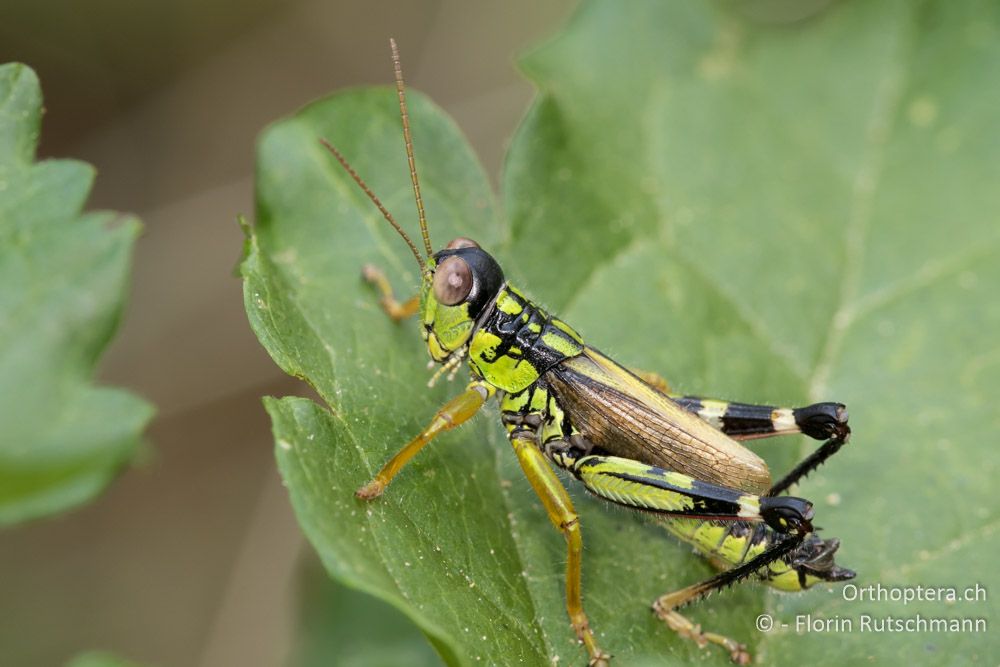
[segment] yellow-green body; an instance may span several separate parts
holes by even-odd
[[[588,347],[574,328],[535,305],[518,289],[504,282],[489,307],[473,322],[467,304],[446,307],[436,301],[430,279],[425,279],[421,295],[421,320],[432,359],[444,363],[465,357],[474,379],[497,391],[501,413],[509,433],[528,426],[536,431],[537,444],[554,463],[572,472],[580,452],[572,460],[565,455],[564,443],[583,437],[577,424],[600,424],[585,435],[614,461],[602,464],[622,472],[638,467],[663,469],[674,482],[689,485],[711,482],[747,492],[734,501],[745,514],[746,524],[703,519],[664,519],[666,530],[695,548],[719,569],[728,569],[749,561],[773,544],[777,533],[761,521],[756,498],[772,484],[766,464],[754,453],[599,352]],[[613,489],[599,483],[599,476],[590,470],[580,477],[589,490],[613,502],[643,510],[690,512],[695,501],[687,494],[615,480]],[[800,590],[820,580],[813,576],[800,577],[796,570],[780,560],[759,575],[773,587],[783,590]],[[630,412],[630,421],[615,412]]]

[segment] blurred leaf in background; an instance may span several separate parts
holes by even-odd
[[[116,329],[128,283],[131,248],[140,228],[137,219],[112,213],[81,213],[94,176],[90,166],[69,160],[34,161],[41,119],[41,92],[34,71],[20,64],[0,65],[0,526],[59,512],[84,502],[96,495],[135,453],[144,427],[153,414],[151,406],[126,391],[93,385],[91,380],[97,360]]]
[[[65,667],[144,667],[138,663],[133,662],[120,657],[112,653],[101,651],[89,651],[76,656],[67,663]]]
[[[497,216],[485,177],[450,121],[418,95],[411,96],[416,151],[436,248],[462,233],[496,254],[512,282],[574,324],[589,343],[632,365],[659,371],[680,391],[780,405],[835,399],[849,404],[855,433],[852,443],[797,491],[815,501],[824,536],[843,539],[839,562],[859,571],[858,584],[997,587],[992,555],[1000,548],[992,447],[1000,422],[992,402],[1000,387],[1000,224],[999,161],[1000,6],[992,2],[843,2],[794,25],[766,25],[703,3],[586,1],[565,30],[523,62],[540,92],[507,154],[503,196],[509,227]],[[425,354],[414,324],[392,325],[357,275],[364,261],[381,264],[406,296],[417,286],[417,268],[399,239],[317,141],[324,136],[338,145],[400,220],[417,230],[392,90],[383,89],[344,93],[317,103],[266,131],[258,151],[258,219],[243,266],[247,310],[254,330],[282,369],[311,383],[329,408],[301,398],[268,399],[279,463],[300,522],[331,575],[398,606],[424,630],[448,664],[577,664],[584,659],[565,617],[562,584],[565,548],[516,469],[494,412],[433,443],[375,503],[360,503],[351,493],[426,422],[457,385],[426,390]],[[747,642],[754,656],[775,664],[882,662],[986,663],[1000,651],[996,637],[969,633],[794,634],[795,615],[988,617],[987,603],[850,603],[835,588],[782,596],[759,586],[742,586],[688,609],[696,621]],[[727,665],[727,656],[680,641],[647,611],[656,595],[708,577],[712,570],[654,527],[574,491],[584,526],[586,604],[601,643],[625,664],[704,661]],[[752,444],[779,474],[816,444],[787,440]],[[772,612],[780,626],[768,635],[753,629],[760,612]]]

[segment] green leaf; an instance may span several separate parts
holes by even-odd
[[[526,59],[523,67],[541,92],[509,150],[502,193],[510,229],[494,217],[485,179],[446,119],[414,95],[415,142],[436,248],[458,232],[478,239],[500,259],[510,280],[577,327],[588,342],[627,364],[658,371],[684,392],[775,404],[838,399],[850,407],[855,435],[849,446],[795,491],[813,500],[824,536],[843,539],[838,562],[858,571],[858,586],[997,586],[992,557],[1000,547],[991,447],[999,422],[990,400],[1000,389],[1000,238],[996,116],[1000,106],[1000,19],[994,2],[843,2],[794,25],[759,24],[700,2],[586,2],[565,31]],[[244,268],[248,312],[255,331],[282,368],[311,382],[330,409],[301,398],[269,399],[281,469],[302,526],[332,576],[399,606],[428,634],[449,664],[580,664],[585,660],[568,627],[561,588],[566,551],[513,462],[494,411],[436,442],[417,457],[379,500],[365,505],[350,495],[459,388],[425,389],[424,355],[415,324],[393,325],[356,275],[366,260],[382,264],[403,294],[416,287],[415,265],[403,245],[316,141],[331,138],[415,235],[413,208],[391,90],[336,95],[269,129],[259,147],[258,224]],[[985,662],[1000,649],[995,637],[967,632],[861,632],[861,616],[987,618],[986,602],[850,601],[836,587],[787,596],[747,584],[684,610],[695,621],[747,643],[754,656],[774,664]],[[647,611],[655,596],[708,577],[712,569],[655,528],[572,489],[584,528],[586,604],[600,643],[624,664],[728,663],[727,655],[677,639]],[[780,475],[816,443],[786,439],[752,444]],[[796,618],[852,619],[854,631],[795,634]],[[778,628],[762,635],[753,623],[766,610]]]
[[[58,512],[85,502],[98,493],[133,454],[153,410],[147,403],[122,390],[92,385],[93,368],[117,326],[128,280],[131,247],[140,228],[136,218],[109,213],[81,213],[94,176],[90,166],[69,160],[34,161],[41,116],[41,94],[35,73],[21,64],[0,65],[0,286],[0,440],[0,526]]]

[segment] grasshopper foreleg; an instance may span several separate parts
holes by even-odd
[[[415,314],[419,308],[419,296],[415,295],[404,302],[398,302],[393,293],[391,285],[383,272],[377,267],[371,264],[366,264],[362,269],[362,277],[379,291],[379,301],[380,305],[387,315],[395,321],[405,319]]]
[[[415,454],[440,433],[462,424],[474,415],[495,391],[493,387],[481,382],[471,382],[463,393],[451,400],[439,409],[430,423],[420,434],[408,443],[391,459],[383,467],[371,481],[356,491],[355,495],[359,498],[367,500],[379,496],[395,476]]]

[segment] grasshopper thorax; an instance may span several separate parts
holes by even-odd
[[[423,276],[421,295],[422,334],[427,343],[430,354],[435,361],[444,362],[453,354],[466,346],[478,322],[487,314],[505,282],[503,272],[497,261],[472,240],[460,237],[430,258]]]

